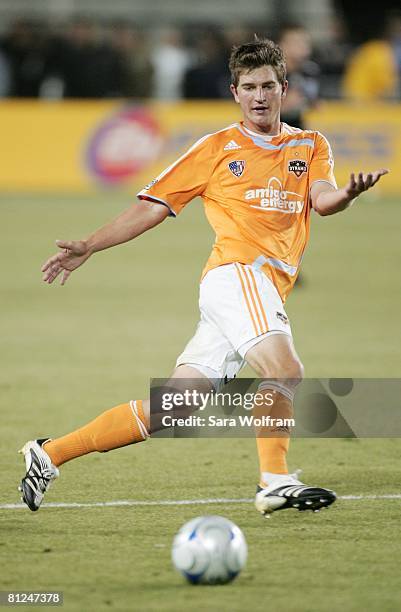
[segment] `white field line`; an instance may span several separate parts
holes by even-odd
[[[176,500],[145,501],[137,500],[120,500],[104,502],[62,503],[52,502],[43,504],[41,508],[67,508],[71,509],[78,508],[116,507],[151,506],[171,506],[194,505],[225,504],[240,504],[251,503],[255,500],[251,498],[212,498],[208,499]],[[346,495],[337,497],[340,500],[349,500],[353,501],[368,500],[401,500],[401,494],[384,494],[382,495]],[[16,504],[0,504],[0,510],[27,509],[26,505],[22,503]]]

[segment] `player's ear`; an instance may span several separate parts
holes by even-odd
[[[230,90],[233,95],[235,102],[239,103],[239,99],[237,89],[237,87],[233,84],[230,85]]]
[[[288,82],[286,79],[282,86],[282,92],[281,96],[283,99],[286,95],[288,88]]]

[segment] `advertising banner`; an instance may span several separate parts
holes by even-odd
[[[216,131],[240,119],[239,107],[231,102],[193,102],[136,104],[119,101],[88,101],[54,102],[9,100],[0,102],[0,117],[2,148],[2,158],[0,166],[0,190],[22,192],[70,192],[85,193],[107,188],[135,191],[150,181],[203,135]],[[344,103],[324,103],[306,116],[308,127],[322,132],[332,144],[335,160],[336,177],[340,185],[346,181],[351,171],[372,170],[381,167],[389,167],[393,172],[379,185],[381,194],[397,194],[400,190],[397,169],[401,162],[401,105],[352,106]]]

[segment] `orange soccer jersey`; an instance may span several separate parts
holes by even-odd
[[[203,276],[211,269],[221,265],[236,262],[253,265],[265,272],[273,282],[284,302],[294,284],[299,271],[300,262],[309,237],[310,201],[310,188],[315,181],[325,181],[336,186],[333,170],[333,160],[329,144],[322,134],[315,131],[301,130],[282,123],[280,134],[272,137],[259,135],[246,129],[241,122],[202,138],[138,194],[138,198],[166,204],[174,217],[196,196],[202,196],[207,217],[216,234],[216,238],[211,254],[203,271]]]

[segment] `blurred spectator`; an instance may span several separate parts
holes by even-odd
[[[343,85],[343,92],[346,97],[358,101],[367,101],[381,99],[400,97],[401,65],[401,12],[397,11],[388,14],[383,38],[368,41],[357,48],[351,57],[345,73]]]
[[[319,66],[311,60],[312,48],[310,34],[303,26],[296,24],[289,24],[281,27],[277,41],[284,53],[286,59],[288,87],[287,94],[282,106],[281,118],[283,122],[295,127],[305,129],[304,118],[304,113],[317,102],[319,90]],[[305,276],[302,272],[297,279],[296,285],[299,289],[305,283]]]
[[[8,96],[10,93],[11,84],[9,63],[5,54],[0,50],[0,98]]]
[[[153,68],[147,46],[145,42],[145,35],[141,32],[134,25],[123,22],[118,22],[113,24],[111,31],[111,35],[113,47],[119,54],[122,62],[121,85],[121,96],[129,98],[146,98],[150,97],[152,92],[153,72]]]
[[[47,56],[47,41],[45,28],[44,24],[40,24],[29,20],[22,19],[13,23],[10,30],[1,41],[1,49],[8,64],[10,71],[10,95],[18,97],[38,97],[41,84],[45,76]]]
[[[229,26],[223,29],[223,34],[226,48],[227,52],[227,58],[229,58],[231,51],[232,47],[240,45],[250,41],[254,39],[254,33],[249,28],[239,25],[234,26]]]
[[[334,99],[340,97],[341,93],[341,85],[346,65],[353,48],[352,44],[349,40],[347,28],[344,21],[338,16],[333,16],[330,22],[327,34],[324,41],[321,41],[316,50],[316,60],[320,70],[320,97],[326,99]]]
[[[64,98],[103,98],[120,96],[122,88],[122,61],[118,53],[110,44],[99,37],[97,26],[92,21],[82,18],[78,18],[70,26],[66,36],[60,37],[53,41],[53,50],[48,72],[61,78],[64,88]]]
[[[219,34],[209,30],[198,34],[196,38],[198,44],[195,53],[195,65],[187,70],[184,77],[183,90],[183,97],[189,99],[212,99],[225,98],[231,95],[229,89],[230,79],[227,67],[226,51],[223,38]]]
[[[290,125],[304,129],[304,112],[311,107],[317,102],[319,90],[319,75],[320,71],[318,65],[310,59],[312,52],[312,46],[309,32],[303,26],[296,24],[282,26],[277,41],[283,50],[285,55],[287,67],[287,77],[289,84],[287,95],[283,104],[281,113],[282,121]]]
[[[380,4],[373,6],[367,10],[368,5],[366,0],[332,0],[334,12],[341,14],[346,24],[352,44],[357,46],[369,40],[380,38],[384,31],[386,19],[388,12],[400,7],[400,0],[380,0]]]
[[[154,97],[158,99],[173,100],[182,98],[182,89],[184,76],[186,71],[192,63],[192,57],[190,51],[184,47],[181,32],[175,28],[167,28],[162,30],[157,40],[154,44],[154,49],[151,58],[153,69],[153,83],[152,92]]]

